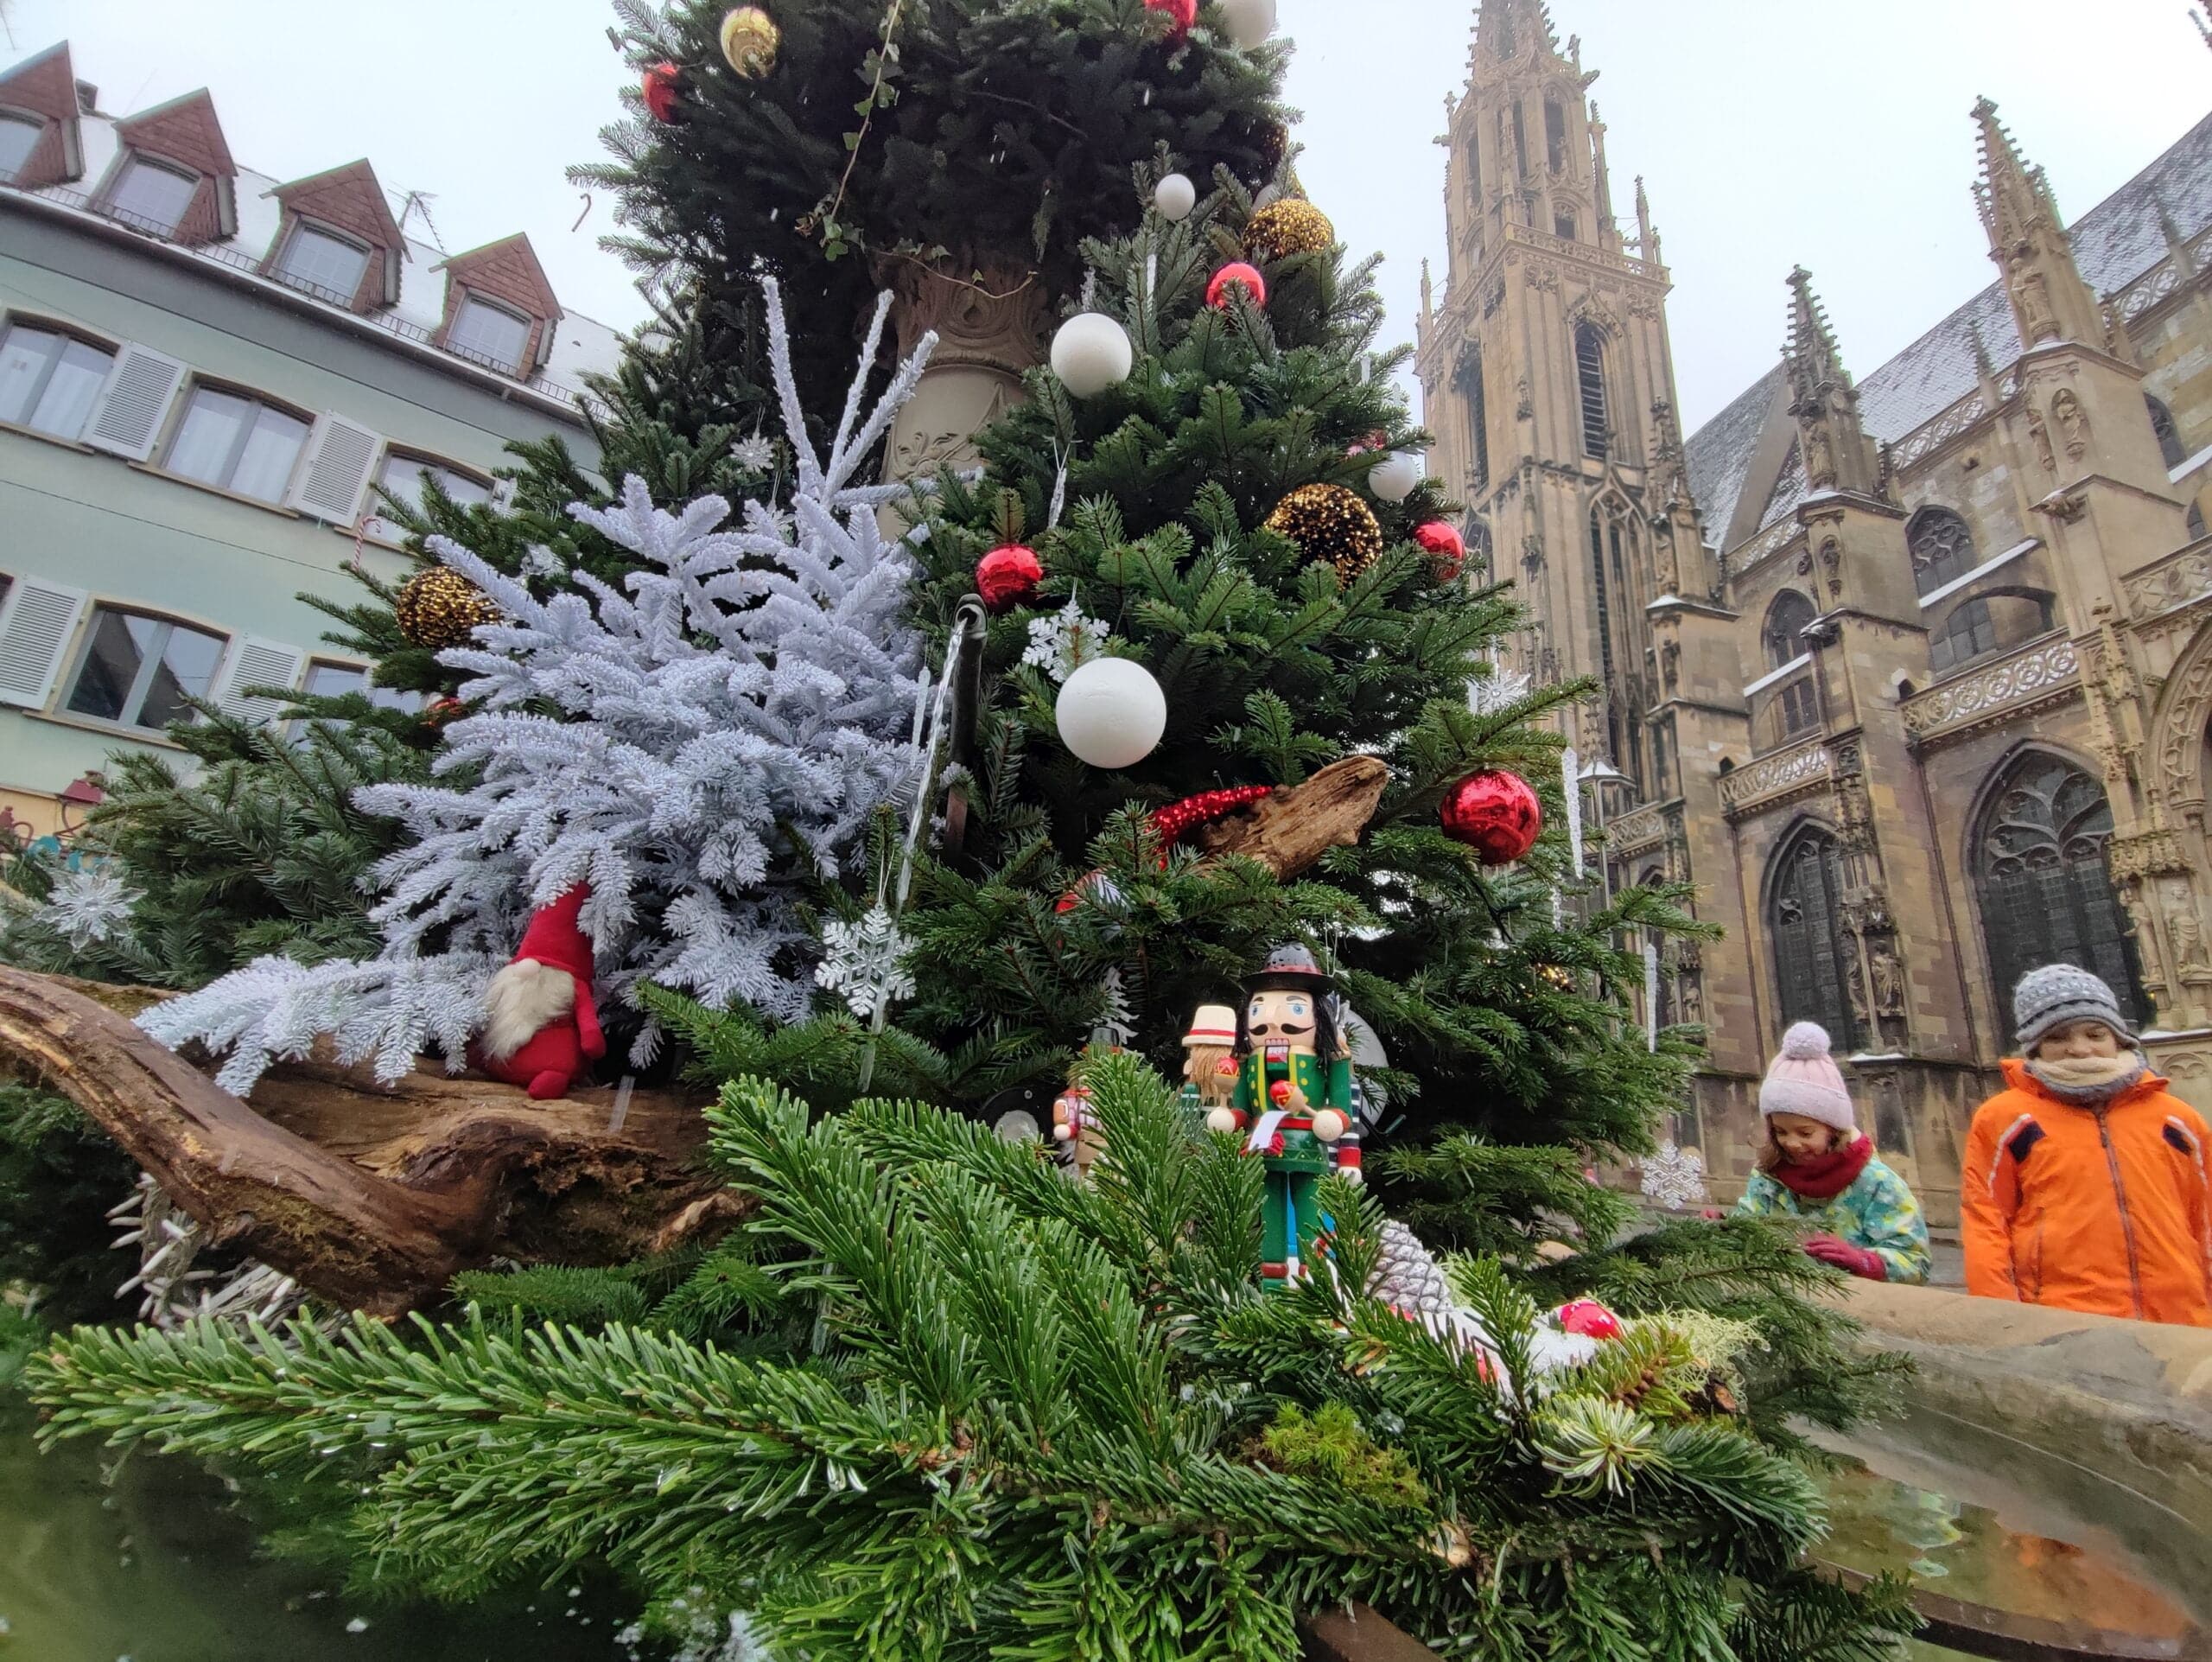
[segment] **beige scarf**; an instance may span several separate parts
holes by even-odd
[[[2140,1052],[2128,1049],[2112,1058],[2063,1059],[2027,1061],[2027,1070],[2059,1099],[2075,1105],[2102,1106],[2136,1082],[2147,1070],[2147,1060]]]

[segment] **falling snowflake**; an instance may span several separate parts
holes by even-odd
[[[72,948],[79,952],[125,933],[134,907],[142,896],[111,870],[88,866],[65,873],[55,883],[48,901],[38,914],[41,921],[67,937]]]
[[[741,468],[757,473],[766,473],[774,467],[776,453],[773,441],[756,431],[753,436],[738,441],[732,446],[731,457]]]
[[[1094,1043],[1102,1040],[1115,1048],[1125,1048],[1135,1036],[1136,1023],[1119,968],[1108,970],[1103,983],[1103,1009],[1094,1028]]]
[[[1657,1151],[1643,1162],[1641,1191],[1646,1198],[1677,1213],[1705,1203],[1707,1198],[1704,1167],[1700,1153],[1695,1149],[1681,1149],[1672,1139],[1663,1142]]]
[[[1033,620],[1028,626],[1031,642],[1021,661],[1041,668],[1056,683],[1064,683],[1081,665],[1101,655],[1109,633],[1109,626],[1081,612],[1079,595],[1071,595],[1066,606],[1056,614]]]
[[[877,903],[856,922],[832,921],[823,931],[827,955],[815,974],[817,984],[842,997],[854,1015],[870,1021],[892,1003],[913,995],[917,983],[903,962],[912,946],[884,905]]]
[[[1531,688],[1531,678],[1527,673],[1496,669],[1490,674],[1470,683],[1469,701],[1471,708],[1477,715],[1493,715],[1511,708],[1527,697]]]
[[[559,558],[550,549],[542,545],[531,547],[521,561],[521,572],[525,577],[543,579],[556,579],[563,575],[563,568]]]

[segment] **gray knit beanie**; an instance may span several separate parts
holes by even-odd
[[[2125,1045],[2136,1046],[2139,1041],[2121,1014],[2114,993],[2105,981],[2090,971],[2070,964],[2058,963],[2035,969],[2020,977],[2014,996],[2015,1023],[2022,1052],[2029,1053],[2054,1029],[2072,1021],[2094,1020],[2110,1027]]]

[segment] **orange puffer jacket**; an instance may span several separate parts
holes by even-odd
[[[2167,1080],[2148,1073],[2100,1111],[2066,1104],[2047,1091],[2018,1060],[2002,1063],[2010,1088],[1981,1105],[1972,1123],[1962,1177],[1962,1225],[1968,1290],[1976,1295],[2109,1315],[2212,1328],[2212,1137],[2199,1113],[2165,1092]]]

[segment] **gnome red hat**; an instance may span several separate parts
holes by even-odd
[[[591,983],[594,969],[594,947],[579,926],[580,912],[591,892],[588,884],[578,884],[534,913],[512,961],[532,960],[567,971],[584,985]]]

